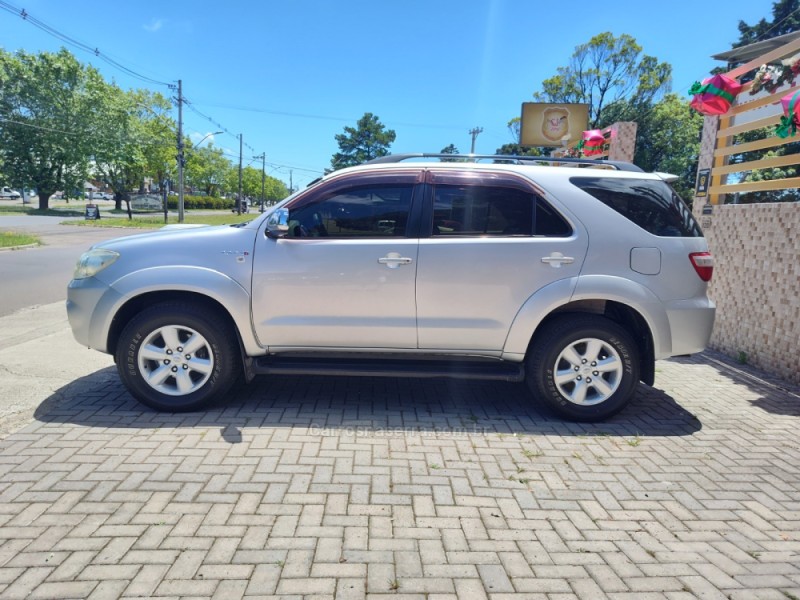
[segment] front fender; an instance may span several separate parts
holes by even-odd
[[[570,302],[582,300],[597,300],[614,301],[632,308],[644,319],[652,335],[655,358],[663,358],[671,355],[671,337],[668,315],[660,299],[650,290],[637,282],[620,277],[601,275],[588,275],[556,281],[538,291],[527,300],[516,316],[507,338],[503,353],[504,359],[519,361],[523,360],[532,336],[541,322],[554,311]]]
[[[195,293],[215,300],[227,310],[238,328],[247,355],[255,355],[264,353],[254,335],[250,313],[250,296],[247,290],[234,280],[220,272],[205,268],[192,266],[160,266],[140,270],[127,274],[111,283],[95,307],[90,324],[90,346],[102,352],[108,352],[106,335],[116,314],[131,299],[148,293],[174,291]]]

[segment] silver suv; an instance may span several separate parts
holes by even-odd
[[[533,396],[567,419],[590,421],[607,418],[627,405],[639,383],[654,384],[654,360],[703,350],[711,334],[715,308],[706,293],[714,262],[692,213],[659,174],[648,174],[629,164],[508,157],[471,157],[465,162],[438,162],[438,155],[397,155],[330,174],[254,220],[240,225],[163,230],[104,242],[81,256],[68,291],[67,312],[75,336],[81,344],[114,355],[121,379],[134,397],[155,410],[193,411],[223,397],[240,376],[249,381],[257,374],[452,377],[526,382]]]

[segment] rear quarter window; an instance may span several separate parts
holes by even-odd
[[[703,233],[688,207],[669,185],[660,180],[628,178],[572,177],[570,182],[651,234],[664,237],[703,237]]]

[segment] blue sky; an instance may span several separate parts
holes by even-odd
[[[197,140],[222,126],[234,134],[243,132],[245,161],[266,151],[269,174],[288,182],[291,168],[296,187],[318,177],[337,148],[334,136],[369,111],[398,134],[391,152],[436,152],[453,142],[462,152],[470,151],[470,128],[483,127],[475,151],[488,154],[512,139],[505,125],[560,66],[566,64],[575,47],[603,31],[634,36],[647,53],[673,65],[673,90],[681,94],[718,64],[709,56],[728,49],[737,36],[739,19],[751,24],[771,14],[772,0],[733,0],[652,2],[620,0],[606,2],[544,2],[537,0],[375,0],[331,1],[293,0],[256,2],[185,0],[8,0],[66,35],[92,46],[135,71],[163,82],[182,80],[186,97],[215,123],[185,109],[185,132]],[[65,44],[14,15],[0,9],[0,44],[5,50],[53,51]],[[166,88],[137,80],[87,53],[67,46],[81,61],[90,63],[123,87],[146,87],[167,93]],[[226,133],[214,137],[214,144],[238,156],[238,139]]]

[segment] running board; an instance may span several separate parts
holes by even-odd
[[[487,361],[477,360],[463,360],[397,359],[372,359],[332,358],[328,359],[270,356],[256,358],[252,364],[252,373],[264,375],[304,375],[435,378],[447,378],[520,382],[524,380],[523,364],[496,360]]]

